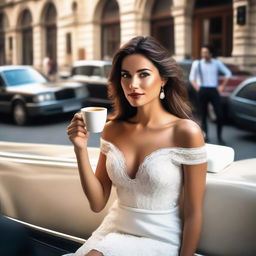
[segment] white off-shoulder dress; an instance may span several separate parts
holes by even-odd
[[[207,159],[205,146],[194,148],[181,148],[175,147],[165,148],[161,148],[148,155],[140,165],[134,179],[130,178],[127,172],[125,159],[123,153],[112,143],[101,138],[101,152],[106,155],[106,166],[108,174],[113,184],[116,188],[118,198],[114,203],[100,226],[94,231],[92,235],[74,254],[67,254],[74,256],[83,256],[91,250],[95,249],[101,252],[106,256],[175,256],[179,253],[181,238],[182,224],[179,215],[179,198],[182,186],[183,173],[182,172],[182,165],[194,165],[206,162]]]

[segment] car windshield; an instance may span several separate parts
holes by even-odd
[[[5,79],[8,86],[18,86],[27,84],[42,83],[46,83],[47,81],[40,73],[35,70],[31,69],[17,69],[13,70],[9,70],[3,71],[3,75]]]

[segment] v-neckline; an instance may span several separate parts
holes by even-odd
[[[157,149],[153,151],[144,157],[142,161],[141,161],[136,169],[136,173],[135,173],[134,177],[131,177],[128,173],[127,162],[124,153],[113,143],[102,138],[101,139],[101,140],[109,144],[121,155],[122,161],[124,165],[125,170],[124,171],[125,176],[129,179],[128,180],[135,182],[137,180],[137,176],[138,176],[142,167],[150,157],[151,157],[155,154],[161,151],[164,151],[174,149],[178,149],[178,147],[166,147]]]

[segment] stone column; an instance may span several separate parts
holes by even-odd
[[[40,24],[38,24],[33,27],[33,65],[35,68],[42,69],[42,62],[44,57],[43,55],[43,51],[42,46],[43,48],[42,42],[43,42],[41,33],[41,31],[42,33]]]
[[[12,33],[13,39],[13,55],[12,59],[13,63],[11,64],[16,65],[22,64],[21,63],[21,51],[22,51],[20,42],[21,40],[21,35],[19,31],[18,30],[14,30]]]
[[[174,19],[174,33],[175,51],[175,55],[174,57],[178,60],[180,60],[186,58],[191,58],[192,52],[192,17],[185,6],[179,6],[175,7],[175,5],[172,9],[172,15]]]
[[[101,59],[101,25],[99,21],[93,21],[92,23],[86,24],[85,28],[85,32],[84,35],[87,35],[87,38],[84,38],[84,42],[85,42],[84,46],[85,55],[86,59],[90,59],[99,60]]]
[[[138,35],[145,35],[142,30],[142,21],[138,19],[138,16],[136,12],[132,11],[128,12],[124,12],[120,14],[121,18],[120,16],[121,37],[121,45],[129,40],[134,37]]]
[[[255,36],[256,32],[256,1],[250,0],[240,0],[238,1],[234,1],[233,5],[234,17],[233,32],[234,30],[233,37],[233,48],[232,55],[234,58],[234,62],[241,66],[241,68],[256,73],[256,40]],[[241,25],[237,24],[237,8],[240,6],[246,6],[246,20],[245,25]]]

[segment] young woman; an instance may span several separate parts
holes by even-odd
[[[167,51],[152,38],[137,36],[120,48],[113,59],[112,69],[109,80],[109,88],[110,96],[114,102],[114,114],[103,130],[101,141],[101,151],[95,175],[88,160],[87,143],[89,135],[79,114],[75,115],[67,129],[68,136],[74,145],[83,190],[89,201],[92,211],[99,212],[104,208],[108,200],[112,185],[116,187],[118,198],[100,226],[85,243],[73,256],[137,256],[173,256],[177,255],[184,256],[194,255],[199,240],[202,220],[202,207],[205,185],[207,159],[202,132],[196,123],[189,118],[190,111],[186,101],[185,92],[178,66]]]

